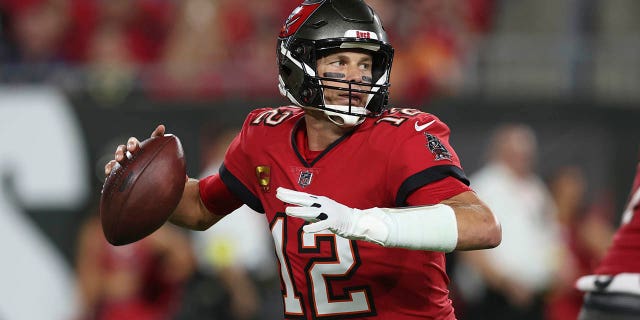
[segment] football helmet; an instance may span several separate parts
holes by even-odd
[[[393,51],[378,15],[363,0],[306,0],[292,12],[286,20],[278,36],[277,49],[277,61],[279,69],[279,89],[281,94],[298,106],[319,108],[324,111],[334,123],[343,126],[351,126],[361,123],[365,116],[377,116],[388,107],[389,81],[393,55]],[[349,81],[342,79],[330,78],[317,74],[317,59],[329,53],[341,49],[364,50],[373,56],[371,81],[361,82]],[[366,94],[365,107],[352,105],[351,101],[345,106],[329,105],[325,103],[324,89],[340,90],[349,92],[349,98],[353,93]],[[340,117],[343,121],[336,121],[336,117]]]

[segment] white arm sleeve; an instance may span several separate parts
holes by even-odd
[[[366,240],[380,244],[386,247],[396,247],[419,250],[450,252],[456,248],[458,240],[457,220],[454,211],[450,206],[442,204],[437,205],[388,209],[390,208],[373,208],[365,210],[358,210],[359,217],[354,232],[362,235]]]

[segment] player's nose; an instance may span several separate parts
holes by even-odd
[[[345,80],[352,82],[362,82],[362,76],[363,76],[362,72],[358,66],[356,65],[349,65],[346,71],[346,76]]]

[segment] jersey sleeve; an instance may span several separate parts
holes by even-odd
[[[473,191],[470,187],[455,177],[450,176],[443,179],[424,186],[411,193],[407,198],[406,205],[411,206],[434,205],[452,197],[467,191]]]
[[[251,146],[249,138],[255,128],[250,123],[261,113],[269,109],[257,109],[250,113],[247,117],[240,132],[232,141],[225,155],[224,161],[219,170],[220,177],[229,190],[239,199],[244,203],[257,212],[265,213],[261,202],[257,195],[256,183],[252,183],[257,180],[256,173],[251,171],[250,150]]]
[[[445,200],[439,198],[467,191],[462,185],[468,186],[469,182],[461,166],[460,159],[449,142],[450,130],[447,125],[431,114],[423,113],[411,118],[404,126],[400,127],[397,135],[393,135],[395,141],[389,159],[389,185],[395,193],[395,206],[408,206],[407,200],[412,193],[426,186],[429,191],[428,186],[449,177],[458,180],[462,184],[444,184],[438,185],[439,191],[444,187],[451,187],[451,190],[445,190],[436,200]]]
[[[202,202],[209,211],[217,215],[226,215],[242,206],[243,202],[232,193],[221,180],[219,174],[214,174],[199,180],[199,191]]]

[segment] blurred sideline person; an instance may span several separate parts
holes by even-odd
[[[388,104],[389,77],[393,51],[377,14],[361,0],[314,1],[304,2],[292,12],[281,29],[277,44],[280,90],[295,105],[254,110],[248,116],[241,130],[229,147],[219,172],[200,180],[188,179],[181,202],[169,220],[173,223],[190,229],[205,230],[243,204],[263,214],[270,227],[279,264],[285,318],[315,319],[319,318],[404,319],[456,319],[448,289],[449,280],[445,270],[445,253],[455,250],[473,250],[496,247],[501,241],[501,228],[493,214],[469,186],[459,159],[449,141],[450,128],[434,115],[408,108],[390,108]],[[113,160],[105,165],[105,173],[109,173],[117,161],[121,161],[125,151],[138,152],[139,140],[132,137],[126,145],[118,146]],[[165,127],[159,124],[151,136],[164,135]]]
[[[549,290],[557,277],[563,277],[560,267],[559,254],[563,248],[553,200],[543,181],[534,173],[534,161],[537,151],[537,141],[532,128],[522,124],[504,124],[497,128],[491,138],[487,164],[471,177],[472,186],[478,194],[491,208],[503,226],[503,241],[499,247],[491,250],[460,253],[460,258],[455,275],[455,282],[460,289],[466,305],[465,314],[473,315],[470,319],[543,319],[543,295]]]
[[[566,282],[556,282],[546,301],[545,310],[545,320],[554,320],[576,319],[582,306],[584,294],[575,288],[575,283],[578,278],[588,274],[594,269],[605,254],[615,230],[611,223],[613,210],[605,192],[597,192],[597,194],[606,196],[587,197],[588,182],[583,170],[578,165],[565,165],[557,168],[551,176],[548,184],[555,202],[562,231],[562,237],[569,251],[571,263],[567,263],[563,267],[570,270],[570,276]]]
[[[592,274],[579,278],[575,285],[578,289],[585,292],[583,305],[578,320],[623,320],[640,319],[640,161],[636,169],[636,173],[625,211],[623,212],[621,224],[614,237],[612,245],[601,262]]]
[[[81,320],[118,320],[125,319],[148,320],[171,319],[181,306],[182,293],[184,286],[194,271],[195,262],[188,238],[182,231],[171,225],[165,225],[148,237],[137,242],[122,246],[114,246],[108,243],[102,232],[99,215],[93,213],[82,225],[79,233],[76,259],[78,294],[81,308],[76,319]]]

